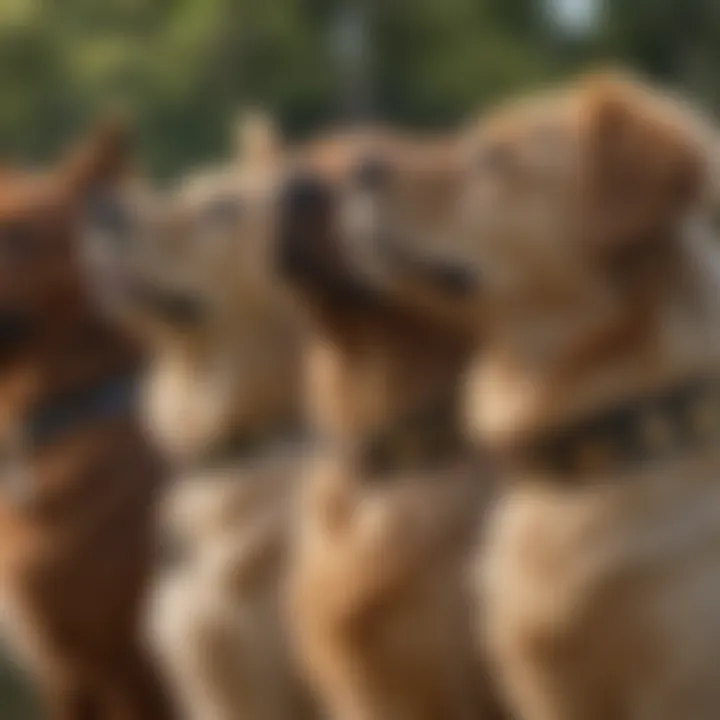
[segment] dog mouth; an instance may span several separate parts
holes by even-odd
[[[90,268],[90,286],[94,299],[111,314],[123,316],[141,316],[146,319],[159,321],[172,326],[190,329],[203,323],[207,314],[206,304],[200,296],[188,290],[168,287],[159,282],[149,278],[135,268],[112,259],[96,260]]]
[[[387,304],[388,287],[373,280],[362,272],[364,260],[355,258],[353,248],[344,241],[342,216],[338,211],[338,200],[331,189],[313,176],[296,177],[285,188],[281,204],[277,261],[282,278],[308,292],[345,307],[361,309]],[[382,267],[381,273],[391,287],[394,282],[409,283],[441,302],[447,302],[457,306],[475,300],[481,289],[480,279],[474,269],[457,259],[433,257],[413,248],[411,244],[379,231],[373,231],[362,245],[369,246],[369,252],[376,257]],[[368,247],[357,249],[361,256]]]
[[[392,273],[416,282],[451,300],[459,301],[472,299],[481,291],[482,285],[478,274],[464,263],[455,260],[428,256],[408,249],[405,244],[396,242],[392,239],[384,238],[376,243]]]

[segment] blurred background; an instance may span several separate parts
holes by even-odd
[[[437,127],[463,121],[501,97],[606,63],[623,64],[682,90],[712,111],[720,110],[720,0],[0,0],[0,156],[9,161],[44,162],[109,106],[130,109],[137,123],[141,155],[149,172],[159,178],[173,177],[195,166],[224,159],[231,150],[233,121],[242,108],[257,107],[273,112],[289,137],[300,137],[344,119],[375,118],[419,128]],[[14,673],[0,664],[0,719],[24,720],[38,718],[29,695]]]
[[[100,108],[115,104],[132,109],[139,123],[143,156],[154,175],[170,176],[198,163],[223,157],[231,140],[227,127],[238,110],[249,105],[272,110],[290,136],[300,136],[346,115],[375,117],[418,127],[436,126],[462,119],[502,96],[611,59],[683,88],[712,109],[720,106],[720,1],[711,0],[0,0],[0,154],[40,161],[52,155],[63,141],[88,123]]]

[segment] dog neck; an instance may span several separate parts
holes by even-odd
[[[86,397],[97,389],[113,383],[120,378],[128,378],[140,372],[141,355],[137,347],[109,323],[88,309],[72,317],[65,317],[59,312],[46,327],[39,325],[35,330],[30,342],[10,357],[5,358],[0,367],[0,390],[3,400],[0,404],[0,435],[23,434],[25,427],[42,408],[51,408],[59,404],[68,407],[77,399]]]
[[[720,336],[717,331],[720,314],[717,289],[720,275],[716,249],[708,246],[708,238],[688,237],[683,247],[682,264],[664,289],[661,301],[646,304],[636,303],[623,313],[610,311],[575,331],[567,332],[565,345],[558,344],[552,353],[535,362],[531,353],[524,356],[490,347],[470,375],[469,402],[474,431],[490,446],[505,451],[530,439],[584,422],[587,418],[624,405],[628,398],[661,396],[700,378],[714,377],[720,367]]]
[[[352,465],[367,476],[385,476],[407,471],[431,469],[453,458],[461,457],[467,448],[460,409],[461,376],[467,357],[467,349],[447,338],[440,338],[428,333],[421,341],[411,343],[412,338],[370,337],[350,349],[330,340],[318,341],[311,349],[309,366],[308,401],[317,434],[323,442],[339,450]]]
[[[252,332],[240,332],[226,327],[221,331],[181,342],[166,343],[155,355],[147,377],[144,395],[144,408],[150,432],[166,453],[181,464],[195,464],[203,458],[225,453],[226,448],[253,448],[268,444],[273,437],[287,438],[288,428],[299,427],[300,365],[299,337],[296,330],[287,323],[277,321],[257,328]]]
[[[562,481],[576,481],[580,478],[589,479],[620,473],[643,466],[651,466],[716,445],[720,432],[720,374],[690,379],[650,395],[636,394],[587,416],[575,419],[566,425],[544,430],[508,448],[499,458],[509,467],[536,476],[549,477]]]
[[[372,433],[355,439],[348,450],[363,474],[372,477],[386,477],[397,473],[418,472],[436,469],[453,460],[464,456],[468,449],[465,436],[461,428],[458,398],[456,393],[443,396],[433,402],[429,400]]]

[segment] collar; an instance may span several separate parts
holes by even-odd
[[[215,469],[256,458],[269,448],[275,446],[282,441],[288,444],[302,441],[306,436],[296,424],[289,424],[254,432],[250,431],[237,432],[219,440],[193,460],[188,463],[195,470]]]
[[[23,422],[19,422],[0,446],[0,479],[4,495],[20,506],[26,506],[34,500],[35,487],[31,474],[31,458],[34,452],[60,441],[66,436],[88,426],[128,412],[135,404],[137,384],[135,376],[122,376],[94,386],[47,400],[31,410]]]
[[[135,404],[137,386],[136,377],[128,375],[114,378],[104,383],[47,400],[31,410],[23,422],[18,423],[11,433],[0,446],[0,480],[4,496],[18,506],[27,508],[35,499],[35,485],[32,478],[30,458],[34,452],[60,441],[66,436],[93,424],[127,413]]]
[[[577,422],[554,429],[511,450],[509,459],[512,464],[526,470],[548,473],[561,479],[569,479],[583,475],[630,469],[636,466],[670,459],[682,453],[715,443],[720,433],[720,377],[705,377],[692,379],[663,392],[639,397],[589,416]]]
[[[359,461],[365,472],[373,476],[385,476],[399,471],[428,469],[437,467],[452,457],[457,457],[465,446],[465,440],[458,428],[458,410],[455,398],[445,398],[440,401],[406,414],[388,427],[383,428],[362,441],[356,449]]]
[[[135,375],[124,375],[76,392],[64,394],[47,400],[32,409],[18,429],[18,442],[25,451],[36,450],[59,441],[66,435],[90,425],[124,413],[133,407],[137,394],[137,379]]]

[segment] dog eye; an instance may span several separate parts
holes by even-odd
[[[360,189],[371,191],[376,191],[381,189],[386,186],[390,179],[392,174],[392,169],[389,163],[381,158],[375,157],[370,157],[363,160],[355,167],[352,177],[353,184]]]

